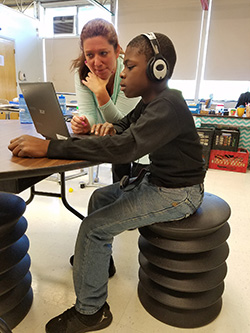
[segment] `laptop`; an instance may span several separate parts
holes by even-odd
[[[77,137],[84,137],[82,136],[76,135],[70,132],[66,123],[52,82],[32,82],[28,83],[21,83],[19,84],[28,108],[37,132],[44,136],[47,139],[57,139],[59,140],[66,139],[72,136]]]

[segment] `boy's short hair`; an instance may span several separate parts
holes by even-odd
[[[167,79],[170,79],[173,73],[174,67],[176,62],[176,58],[177,58],[175,49],[173,44],[171,40],[165,35],[161,33],[154,33],[156,37],[160,47],[160,51],[163,56],[166,60],[168,65],[168,74]],[[148,61],[155,55],[149,40],[148,39],[145,35],[138,35],[138,36],[134,38],[129,42],[127,46],[130,47],[134,47],[138,48],[138,53],[140,54],[144,54],[146,58],[147,62]]]

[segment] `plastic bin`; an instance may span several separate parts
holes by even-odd
[[[210,151],[209,168],[223,170],[229,171],[240,172],[245,173],[247,169],[248,164],[249,154],[247,150],[242,148],[240,148],[237,152],[227,151],[217,150],[213,150],[213,149]]]
[[[197,131],[200,138],[200,143],[202,144],[203,148],[202,154],[205,162],[205,168],[208,169],[210,156],[210,153],[213,140],[214,132],[214,128],[204,128],[200,127],[202,128],[197,128]]]
[[[214,133],[213,140],[212,149],[217,150],[233,151],[237,152],[239,143],[240,134],[239,130],[235,129],[216,129]]]

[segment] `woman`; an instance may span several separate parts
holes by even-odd
[[[75,70],[75,87],[79,110],[79,116],[74,116],[71,122],[73,132],[77,134],[86,134],[90,132],[91,128],[94,124],[107,122],[116,123],[132,110],[139,101],[139,98],[127,98],[120,88],[120,74],[123,69],[123,52],[119,44],[117,35],[114,26],[110,23],[102,19],[93,19],[85,24],[80,35],[80,43],[81,53],[79,57],[74,61],[72,66]],[[117,182],[125,175],[131,175],[131,164],[116,164],[112,166],[113,176],[113,182]],[[139,165],[135,162],[135,169],[132,175],[136,175],[144,165]],[[149,163],[146,160],[145,164]]]

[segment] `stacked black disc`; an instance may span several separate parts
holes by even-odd
[[[230,228],[227,221],[230,216],[230,208],[224,200],[212,194],[205,193],[204,200],[201,206],[194,215],[179,221],[157,223],[147,227],[140,228],[139,246],[140,250],[139,257],[140,268],[139,275],[138,295],[143,306],[152,316],[165,323],[176,327],[187,328],[193,328],[203,326],[214,320],[220,312],[222,305],[222,296],[224,289],[224,279],[227,273],[226,259],[229,253],[229,248],[226,241],[230,233]]]
[[[27,220],[22,216],[25,210],[26,206],[25,202],[19,197],[15,195],[7,193],[0,193],[0,318],[2,318],[11,329],[18,325],[27,314],[31,306],[33,299],[33,294],[31,286],[30,262],[30,258],[27,252],[29,248],[29,240],[25,234],[27,227]]]

